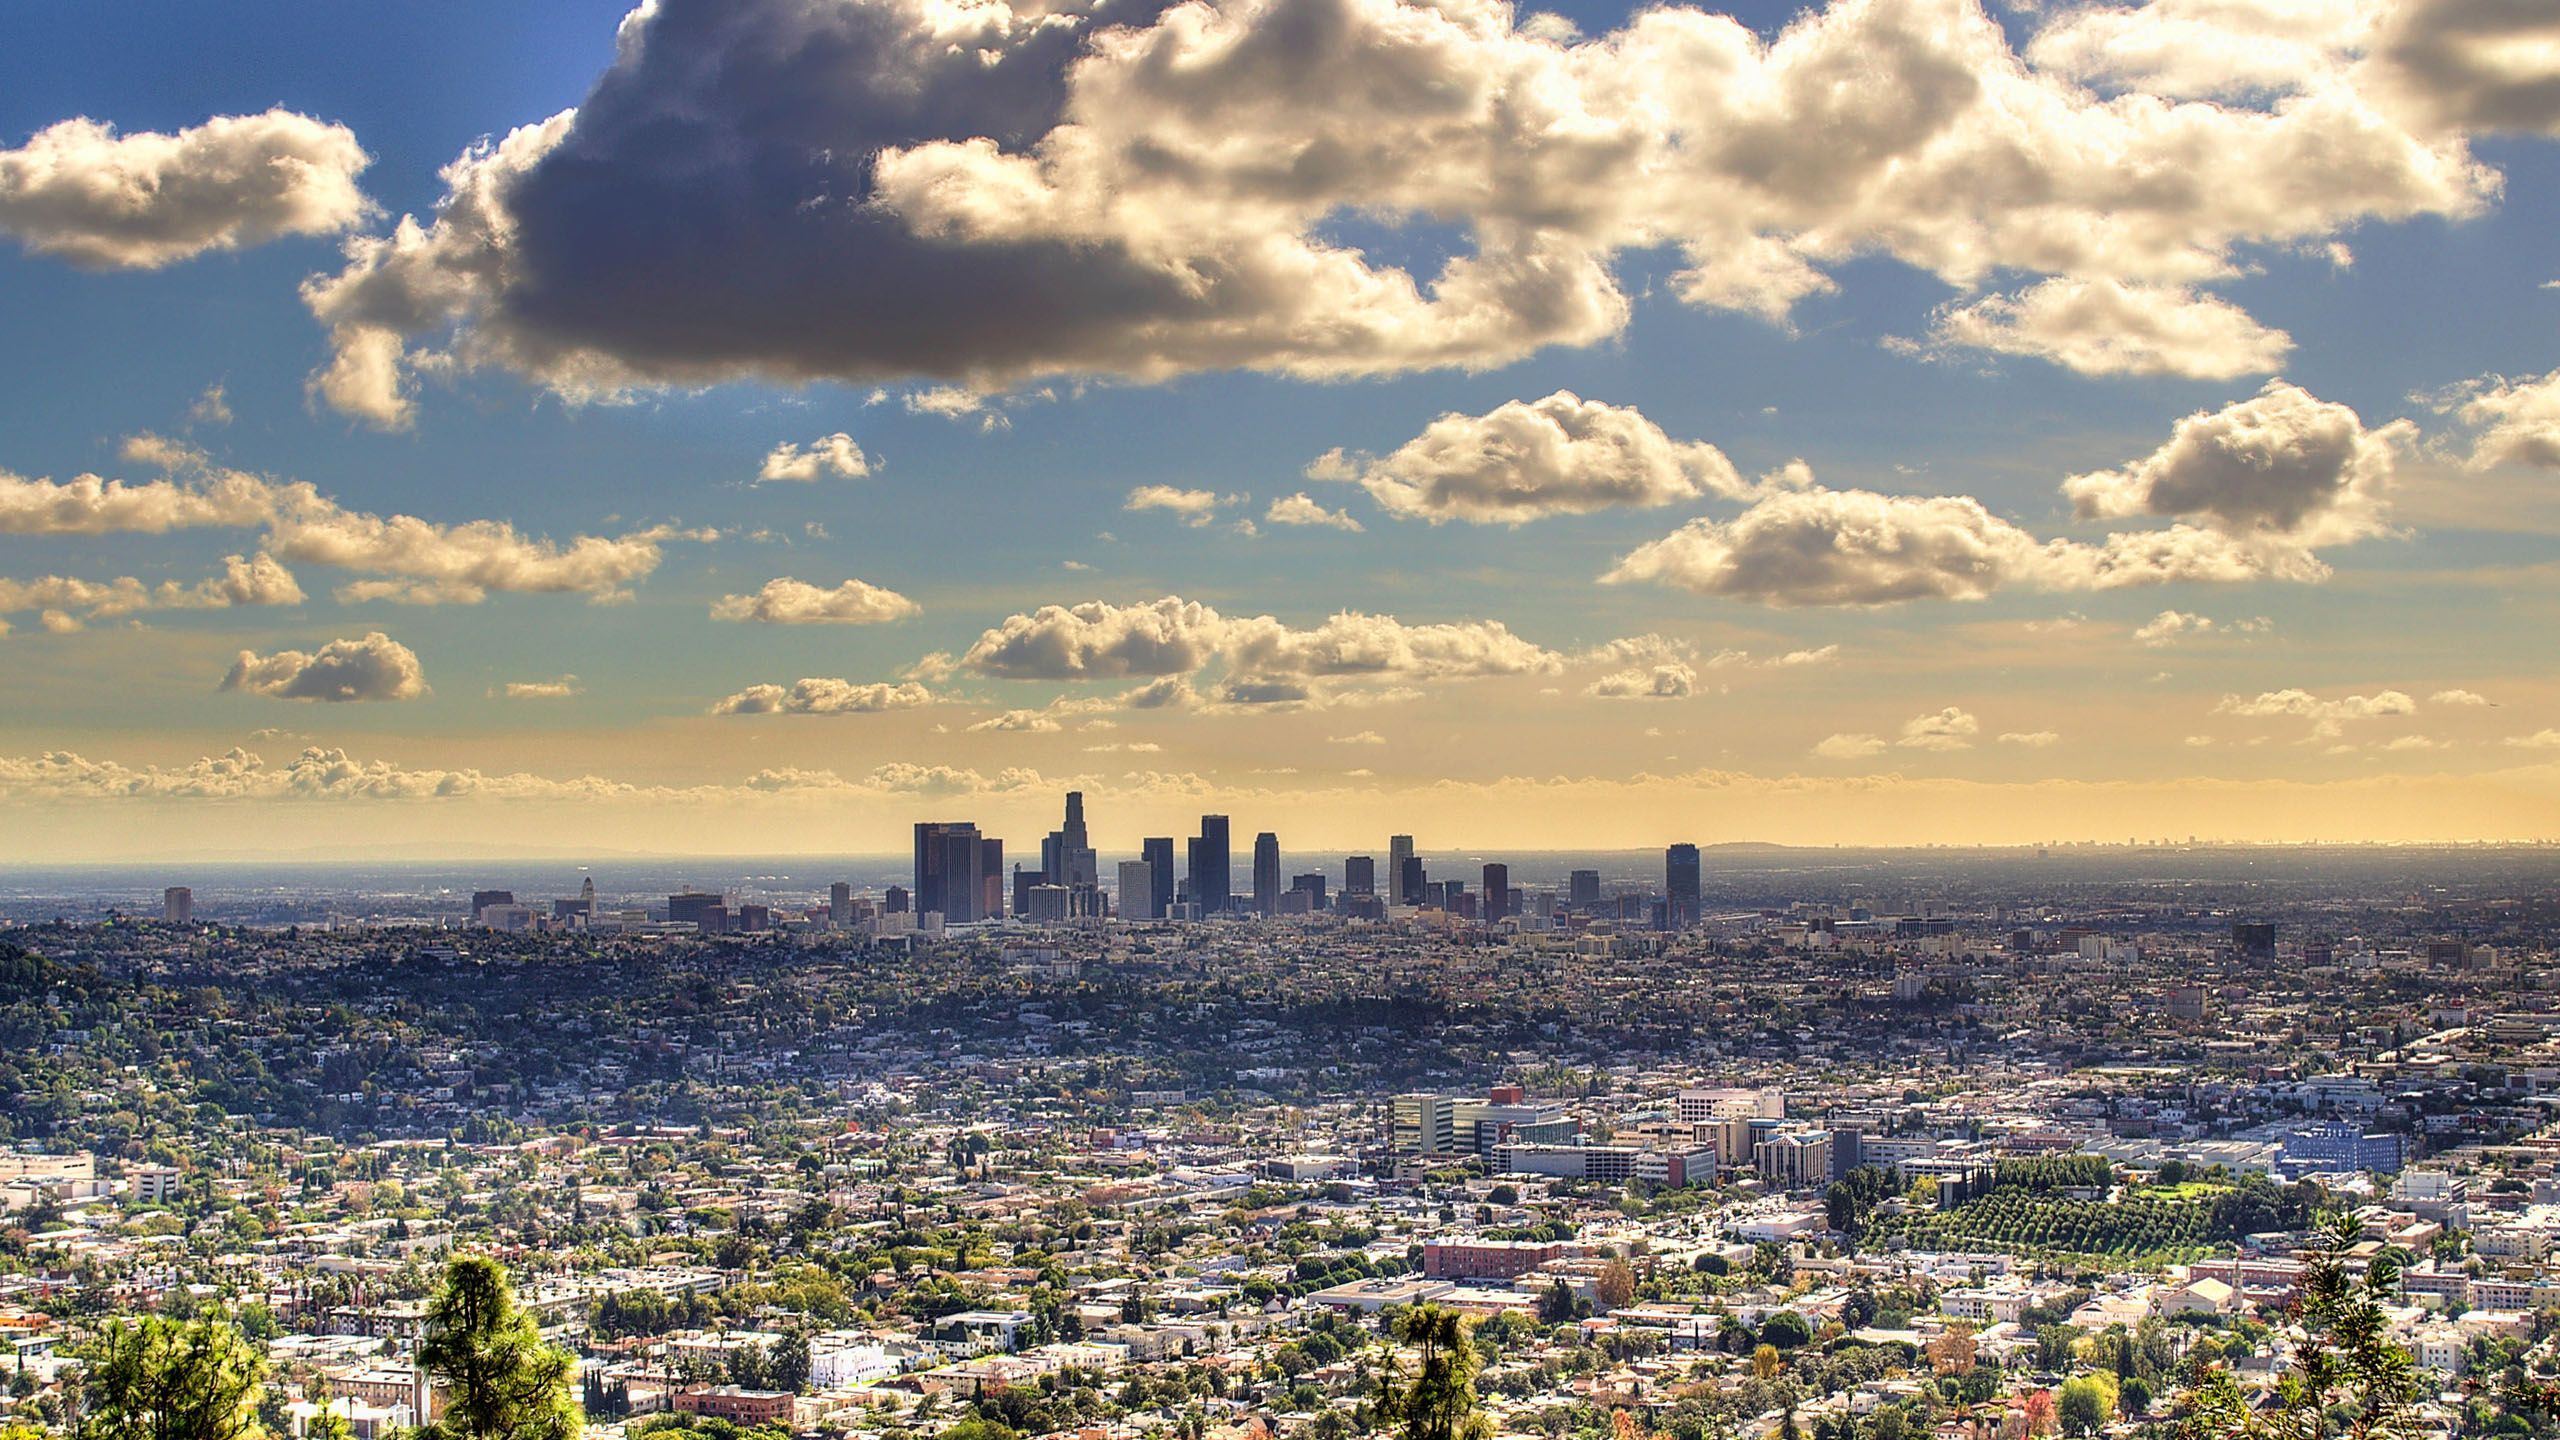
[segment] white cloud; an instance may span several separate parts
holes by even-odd
[[[259,115],[223,116],[179,132],[118,134],[112,126],[85,118],[65,120],[38,132],[20,149],[0,151],[0,231],[29,249],[89,269],[155,269],[211,251],[240,249],[284,236],[333,234],[353,228],[376,213],[356,183],[369,160],[349,129],[276,108]]]
[[[1888,742],[1872,734],[1852,733],[1841,733],[1829,736],[1812,747],[1812,754],[1825,759],[1856,759],[1872,757],[1888,748]]]
[[[79,628],[82,620],[118,618],[150,610],[202,610],[249,606],[287,606],[300,604],[306,598],[292,574],[265,553],[249,558],[236,555],[225,557],[223,573],[189,585],[167,580],[154,586],[130,576],[99,583],[54,575],[24,582],[0,577],[0,614],[42,610],[45,627],[61,634]]]
[[[2465,466],[2476,471],[2509,464],[2560,470],[2560,369],[2540,377],[2515,380],[2496,375],[2486,376],[2432,396],[2423,397],[2440,412],[2451,413],[2473,431]]]
[[[802,678],[787,688],[776,684],[757,684],[722,699],[711,708],[714,715],[799,714],[865,714],[920,707],[935,703],[935,697],[924,686],[911,681],[895,683],[858,683],[836,678]]]
[[[1880,606],[1916,600],[1978,601],[2009,585],[2059,591],[2096,590],[2187,581],[2227,582],[2267,578],[2310,579],[2326,575],[2325,566],[2295,549],[2271,547],[2182,524],[2162,531],[2111,535],[2098,545],[2059,540],[2043,542],[1968,496],[1902,496],[1816,489],[1770,493],[1729,522],[1703,518],[1627,554],[1603,578],[1606,583],[1651,582],[1720,597],[1776,606]]]
[[[2312,720],[2311,739],[2334,739],[2347,723],[2378,718],[2414,715],[2418,704],[2404,692],[2383,689],[2371,695],[2351,694],[2327,700],[2295,687],[2283,690],[2264,692],[2252,698],[2226,694],[2216,706],[2214,713],[2250,718],[2293,717]]]
[[[2379,7],[2370,0],[2153,0],[2137,6],[2094,5],[2057,9],[2024,52],[2040,68],[2090,83],[2182,98],[2244,100],[2299,93],[2335,81],[2370,38]]]
[[[232,424],[234,415],[227,399],[226,386],[217,383],[207,387],[189,407],[188,418],[192,423],[217,427]]]
[[[1939,711],[1915,717],[1905,723],[1895,745],[1904,748],[1944,751],[1969,749],[1981,727],[1975,715],[1951,705]]]
[[[2215,634],[2263,634],[2274,628],[2265,616],[2233,622],[2218,621],[2210,616],[2166,609],[2133,631],[2133,638],[2141,645],[2151,648],[2165,648],[2186,639]]]
[[[1559,391],[1536,401],[1509,401],[1483,416],[1443,413],[1414,438],[1383,458],[1329,452],[1307,467],[1309,479],[1358,482],[1390,515],[1427,520],[1516,525],[1548,516],[1680,504],[1708,495],[1739,496],[1748,489],[1724,455],[1711,444],[1676,441],[1639,411]]]
[[[1684,661],[1668,660],[1649,667],[1630,668],[1604,674],[1585,687],[1583,692],[1586,696],[1603,699],[1686,699],[1696,693],[1697,673],[1695,667]]]
[[[1997,737],[1999,743],[2034,749],[2049,748],[2059,743],[2061,738],[2058,733],[2048,730],[2028,732],[2004,732]]]
[[[2560,749],[2560,729],[2546,728],[2530,734],[2508,738],[2502,742],[2509,747],[2536,749]]]
[[[2159,516],[2192,518],[2228,533],[2308,547],[2346,543],[2382,532],[2397,453],[2415,437],[2415,427],[2404,419],[2369,431],[2351,408],[2322,401],[2286,381],[2272,381],[2253,398],[2179,420],[2162,448],[2118,470],[2072,476],[2062,487],[2084,518]]]
[[[656,571],[669,541],[713,539],[712,533],[657,526],[616,537],[578,536],[565,545],[524,535],[505,521],[479,520],[447,525],[407,515],[380,516],[343,508],[306,482],[284,482],[204,465],[202,453],[146,435],[127,443],[127,453],[138,459],[197,471],[185,482],[171,477],[133,484],[84,474],[64,483],[0,473],[0,534],[97,536],[112,533],[158,533],[187,528],[264,528],[266,548],[279,560],[350,570],[376,577],[340,587],[338,598],[349,603],[382,599],[411,603],[479,603],[490,592],[579,593],[600,604],[630,599],[630,585]]]
[[[411,700],[429,693],[416,653],[377,630],[357,640],[335,639],[316,652],[284,650],[263,657],[249,650],[241,650],[220,688],[279,699],[333,703]]]
[[[921,606],[899,593],[851,577],[830,589],[788,577],[771,579],[757,593],[725,595],[710,608],[712,620],[777,624],[874,624],[891,622],[921,614]]]
[[[2358,77],[2360,84],[2422,129],[2450,132],[2518,132],[2560,136],[2560,15],[2538,0],[2403,0],[2383,8],[2371,53]]]
[[[804,445],[783,441],[764,457],[758,479],[767,482],[814,482],[831,473],[843,479],[861,478],[871,473],[871,461],[847,433],[835,432]]]
[[[1373,730],[1364,730],[1353,733],[1328,737],[1328,743],[1339,745],[1379,746],[1387,743],[1384,736]]]
[[[1130,489],[1121,508],[1127,511],[1163,510],[1175,514],[1187,527],[1202,528],[1214,522],[1219,506],[1241,504],[1250,497],[1234,494],[1222,496],[1212,490],[1185,489],[1159,484],[1150,484]]]
[[[1622,331],[1632,305],[1613,268],[1628,249],[1676,249],[1680,300],[1781,320],[1852,257],[1882,254],[1969,289],[1998,274],[2189,287],[2238,272],[2260,248],[2321,244],[2366,221],[2477,214],[2499,183],[2455,135],[2413,132],[2334,68],[2264,105],[2092,92],[2078,58],[2035,64],[1973,0],[1838,0],[1765,39],[1735,19],[1677,5],[1638,9],[1619,30],[1577,41],[1494,0],[1240,0],[1129,14],[1083,6],[950,6],[925,0],[819,7],[781,0],[665,0],[633,12],[607,69],[581,106],[458,157],[434,215],[352,244],[344,270],[307,287],[306,300],[366,379],[323,390],[360,413],[397,413],[411,343],[444,372],[503,365],[574,398],[747,375],[868,382],[931,376],[975,393],[1048,373],[1109,374],[1141,381],[1241,367],[1319,378],[1503,365],[1551,345],[1593,345]],[[1333,237],[1349,215],[1446,234],[1402,269]],[[2486,9],[2496,0],[2424,0],[2429,10]]]
[[[2427,698],[2430,704],[2454,707],[2485,707],[2493,704],[2484,695],[2465,689],[2456,688],[2436,691]]]
[[[503,698],[515,700],[530,700],[571,698],[583,692],[575,674],[564,674],[552,681],[509,682],[500,687],[499,693]]]
[[[1268,522],[1282,525],[1332,528],[1352,532],[1361,532],[1364,528],[1358,520],[1344,511],[1327,509],[1303,491],[1273,501],[1263,518]]]
[[[2087,375],[2166,375],[2198,379],[2227,379],[2276,371],[2293,350],[2290,335],[2263,325],[2226,300],[2177,285],[2130,283],[2119,280],[2057,277],[2013,295],[1996,295],[1942,308],[1934,317],[1926,346],[1902,342],[1898,348],[1939,353],[1963,349],[2036,357]]]

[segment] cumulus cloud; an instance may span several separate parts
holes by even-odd
[[[1858,733],[1837,733],[1827,737],[1812,747],[1811,753],[1823,759],[1853,759],[1868,758],[1883,752],[1889,743],[1872,734]]]
[[[2164,611],[2134,630],[2133,637],[2137,643],[2149,648],[2165,648],[2186,639],[2215,634],[2260,634],[2272,629],[2272,622],[2264,616],[2233,622],[2218,621],[2208,616],[2171,609]]]
[[[1067,680],[1157,677],[1114,703],[1129,709],[1198,704],[1191,682],[1214,667],[1220,671],[1212,694],[1219,706],[1256,707],[1386,703],[1411,697],[1413,683],[1556,672],[1563,658],[1516,635],[1498,621],[1409,625],[1391,617],[1343,611],[1312,627],[1296,627],[1269,616],[1229,617],[1203,604],[1169,597],[1128,605],[1097,601],[1015,614],[987,631],[956,661],[931,656],[918,671],[964,668],[992,678]]]
[[[177,766],[132,766],[66,751],[0,758],[0,796],[25,801],[103,801],[276,800],[321,803],[476,801],[580,803],[630,799],[705,805],[797,794],[833,804],[849,800],[1006,793],[1044,788],[1047,782],[1034,770],[1010,767],[991,775],[963,768],[890,762],[850,781],[830,770],[767,768],[734,783],[686,786],[645,785],[591,775],[555,778],[520,772],[494,774],[473,769],[415,769],[380,760],[361,760],[340,749],[313,746],[281,765],[269,765],[260,755],[240,748]]]
[[[238,249],[286,236],[335,234],[353,228],[376,213],[356,182],[370,160],[347,128],[276,108],[259,115],[221,116],[180,132],[118,134],[112,125],[85,118],[68,119],[38,132],[21,148],[0,151],[0,230],[29,250],[91,269],[155,269],[212,251]]]
[[[1636,409],[1594,402],[1563,389],[1536,401],[1509,401],[1483,416],[1443,413],[1413,439],[1384,457],[1352,456],[1333,449],[1306,468],[1310,479],[1357,482],[1388,512],[1403,518],[1515,525],[1552,515],[1589,513],[1609,508],[1650,508],[1693,501],[1703,495],[1741,495],[1746,487],[1723,452],[1704,442],[1676,441]]]
[[[583,692],[577,678],[574,674],[564,674],[552,681],[509,682],[500,687],[498,695],[510,700],[530,700],[571,698]]]
[[[2541,0],[2404,0],[2385,9],[2359,81],[2421,127],[2447,133],[2460,131],[2560,134],[2560,15]]]
[[[1124,501],[1123,509],[1131,512],[1161,510],[1174,514],[1187,526],[1198,528],[1214,523],[1219,506],[1243,503],[1248,497],[1241,495],[1220,495],[1213,491],[1200,489],[1183,489],[1158,483],[1131,488]]]
[[[2108,536],[2102,544],[2041,540],[1967,496],[1903,496],[1815,488],[1775,493],[1757,501],[1729,522],[1704,517],[1628,553],[1603,578],[1606,583],[1652,582],[1713,596],[1781,607],[1880,606],[1918,600],[1976,601],[2010,585],[2057,591],[2097,590],[2188,581],[2226,582],[2266,578],[2315,579],[2327,571],[2309,555],[2189,526]]]
[[[1977,717],[1957,707],[1949,706],[1939,711],[1915,717],[1905,723],[1895,744],[1903,748],[1945,751],[1968,749],[1981,728]]]
[[[713,620],[775,624],[874,624],[891,622],[921,613],[919,605],[897,592],[849,578],[831,589],[786,577],[769,580],[757,593],[725,595],[710,608]]]
[[[2560,749],[2560,729],[2546,728],[2530,734],[2506,738],[2502,743],[2510,747],[2534,749]]]
[[[804,445],[783,441],[765,456],[757,477],[764,482],[814,482],[829,474],[848,479],[866,477],[872,470],[871,461],[847,433],[835,432]]]
[[[291,573],[263,552],[252,558],[225,556],[223,573],[192,584],[165,581],[155,586],[129,576],[98,583],[59,575],[24,581],[0,578],[0,614],[39,611],[47,628],[60,634],[78,628],[83,620],[120,618],[148,610],[200,610],[250,606],[288,606],[302,603],[305,596]]]
[[[1328,509],[1303,491],[1272,501],[1263,519],[1270,523],[1292,526],[1333,528],[1351,532],[1361,532],[1364,528],[1358,520],[1344,511]]]
[[[332,703],[411,700],[429,693],[416,653],[377,630],[359,639],[331,641],[316,652],[283,650],[264,656],[242,649],[220,688],[278,699]]]
[[[145,435],[127,444],[128,458],[192,472],[138,483],[82,475],[64,483],[0,473],[0,534],[97,536],[113,533],[159,533],[188,528],[260,528],[275,560],[350,570],[376,577],[340,587],[341,601],[391,600],[408,603],[478,603],[491,592],[576,593],[602,604],[630,598],[630,586],[657,570],[669,541],[714,539],[712,533],[657,526],[614,537],[577,536],[565,545],[523,534],[508,522],[479,520],[447,525],[408,515],[380,516],[345,508],[306,482],[287,482],[207,465],[200,451]]]
[[[2430,704],[2454,707],[2486,707],[2493,703],[2481,694],[2465,689],[2456,688],[2436,691],[2427,698]]]
[[[1669,661],[1646,668],[1631,668],[1602,675],[1585,687],[1583,693],[1589,697],[1603,699],[1687,699],[1696,693],[1697,672],[1694,666],[1682,661]]]
[[[1977,350],[2036,357],[2087,375],[2167,375],[2197,379],[2228,379],[2277,370],[2293,350],[2290,335],[2263,325],[2226,300],[2177,285],[2131,283],[2107,278],[2054,278],[2014,295],[1995,295],[1942,308],[1934,317],[1926,345],[1900,344],[1899,348],[1930,351]]]
[[[2182,98],[2248,100],[2298,93],[2334,81],[2369,42],[2380,7],[2368,0],[2153,0],[2136,6],[2094,5],[2057,10],[2026,47],[2026,57],[2040,68],[2098,85]]]
[[[2002,273],[2187,286],[2237,272],[2249,248],[2322,242],[2363,221],[2476,214],[2498,186],[2457,135],[2413,132],[2336,70],[2259,105],[2102,93],[2020,56],[1977,0],[1838,0],[1766,40],[1736,20],[1677,5],[1642,9],[1612,33],[1573,40],[1495,0],[1225,0],[953,6],[921,0],[816,7],[785,0],[663,0],[635,11],[582,104],[457,157],[435,213],[350,244],[345,266],[304,292],[339,351],[321,393],[352,413],[399,421],[409,370],[504,366],[574,398],[753,374],[781,380],[935,377],[978,391],[1050,372],[1163,377],[1238,366],[1320,378],[1506,364],[1550,345],[1591,345],[1621,331],[1632,308],[1614,266],[1629,248],[1674,248],[1680,300],[1781,320],[1848,258],[1882,253],[1966,288]],[[1424,223],[1451,239],[1400,267],[1343,242],[1332,225],[1352,216]],[[2533,0],[2429,0],[2445,10]]]
[[[2560,470],[2560,369],[2540,377],[2516,380],[2493,374],[2426,398],[2439,412],[2452,414],[2472,432],[2465,467],[2477,471],[2510,464]]]
[[[2055,732],[2054,731],[2004,732],[1997,737],[1999,743],[2034,749],[2049,748],[2059,743],[2061,737]]]
[[[2084,518],[2156,516],[2192,519],[2234,535],[2271,539],[2306,547],[2350,542],[2382,532],[2397,453],[2416,437],[2415,426],[2403,419],[2370,431],[2351,408],[2319,400],[2298,386],[2272,380],[2253,398],[2181,419],[2162,448],[2118,470],[2072,476],[2062,487]]]
[[[2403,691],[2385,689],[2371,695],[2353,694],[2323,699],[2297,687],[2246,697],[2226,694],[2216,706],[2214,713],[2250,718],[2291,717],[2311,720],[2310,740],[2335,739],[2348,723],[2384,717],[2402,717],[2416,713],[2417,703]]]
[[[793,714],[866,714],[926,706],[935,703],[935,698],[925,686],[911,681],[860,683],[834,678],[802,678],[787,688],[777,684],[757,684],[717,701],[710,712],[716,715]]]

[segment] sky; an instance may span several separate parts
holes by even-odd
[[[412,7],[99,3],[0,14],[0,805],[0,861],[528,848],[748,854],[893,851],[918,819],[970,819],[1027,847],[1080,787],[1107,851],[1219,811],[1306,852],[1378,852],[1391,831],[1445,847],[2560,839],[2560,12],[2541,0],[2156,0],[2144,6],[1849,0],[1819,6],[1514,8],[1481,0],[719,0]]]

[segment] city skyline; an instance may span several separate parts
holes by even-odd
[[[0,21],[0,652],[12,693],[0,716],[0,861],[530,847],[739,854],[897,851],[918,818],[966,812],[1023,847],[1053,828],[1048,796],[1080,789],[1148,835],[1221,810],[1315,847],[1411,830],[1492,849],[2061,843],[2194,836],[2248,843],[2560,839],[2559,496],[2560,78],[2548,16],[2430,0],[2368,5],[1986,6],[1975,0],[1669,6],[1254,0],[1118,11],[859,3],[459,5],[432,18],[135,3]]]

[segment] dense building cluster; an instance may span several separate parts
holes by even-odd
[[[1372,887],[1358,856],[1324,903],[1264,907],[1186,872],[1150,903],[1169,840],[1104,874],[1073,802],[1033,884],[996,887],[990,840],[964,825],[924,826],[903,894],[685,890],[667,908],[606,888],[537,908],[494,890],[442,914],[282,929],[230,924],[212,886],[146,920],[73,914],[0,932],[0,1315],[9,1425],[73,1429],[108,1321],[144,1313],[219,1319],[264,1353],[269,1430],[387,1435],[434,1420],[450,1399],[420,1352],[448,1258],[500,1259],[546,1340],[573,1353],[588,1433],[1313,1437],[1382,1427],[1416,1313],[1466,1320],[1483,1414],[1500,1433],[1551,1437],[2163,1433],[2203,1412],[2209,1384],[2280,1397],[2328,1264],[2382,1289],[2383,1330],[2417,1368],[2421,1433],[2549,1433],[2560,1228],[2560,1007],[2548,852],[1919,855],[1883,862],[1806,853],[1510,859],[1478,908]],[[1276,843],[1250,893],[1274,897]]]

